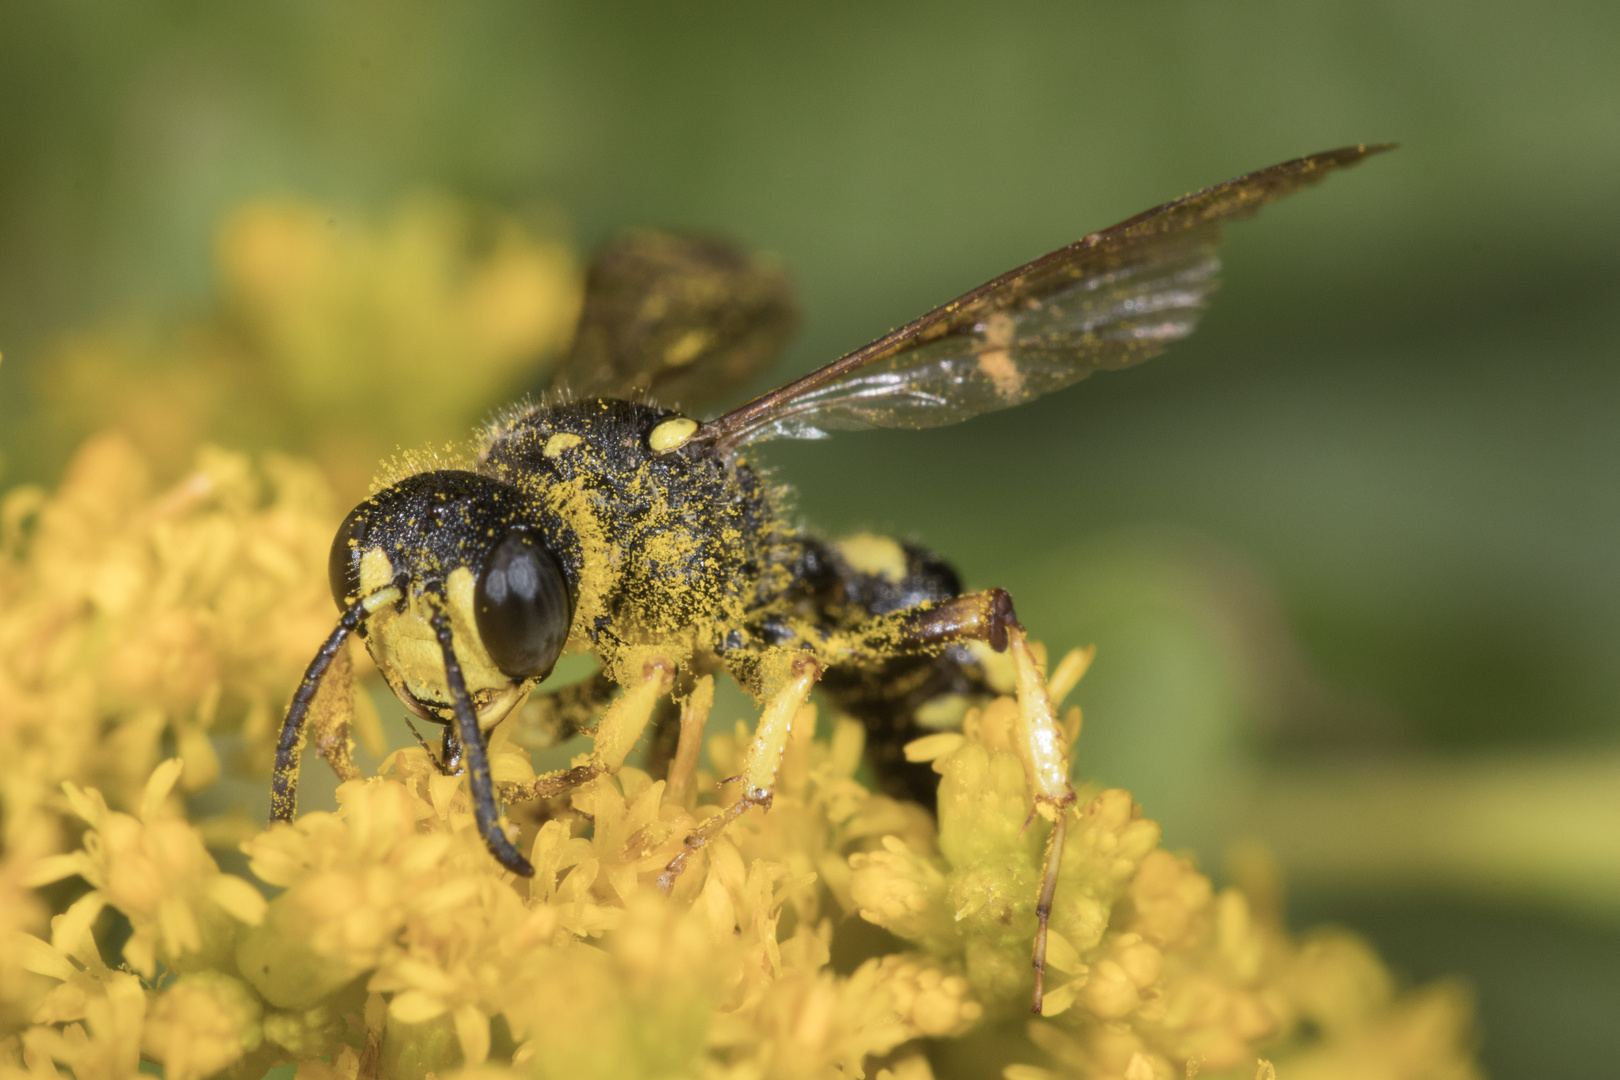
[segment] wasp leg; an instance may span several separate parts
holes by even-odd
[[[625,690],[602,715],[597,727],[590,764],[597,775],[617,773],[625,759],[652,719],[659,701],[672,688],[676,665],[667,659],[653,658],[644,663],[639,681]]]
[[[1010,596],[1003,589],[996,588],[943,600],[932,601],[867,619],[849,629],[826,636],[816,650],[833,664],[861,666],[893,657],[937,654],[952,645],[974,640],[987,642],[998,653],[1008,648],[1010,630],[1019,626]]]
[[[513,739],[526,749],[542,749],[556,745],[582,732],[594,731],[600,714],[612,702],[617,685],[605,671],[599,671],[593,676],[549,694],[533,696],[518,713],[506,722],[519,725]],[[588,782],[597,773],[588,766],[543,775],[528,783],[500,782],[497,786],[502,795],[511,802],[526,802],[561,795]]]
[[[581,732],[593,729],[598,716],[614,697],[617,685],[605,671],[598,671],[595,675],[551,693],[533,695],[525,705],[505,722],[518,725],[513,738],[526,749],[542,749],[559,744]]]
[[[1034,970],[1034,986],[1031,1009],[1037,1016],[1042,1012],[1049,918],[1055,895],[1066,833],[1067,808],[1063,807],[1056,815],[1046,848],[1042,881],[1036,908],[1038,927],[1032,955],[1032,966]]]
[[[692,790],[706,722],[713,705],[714,695],[714,680],[712,676],[703,676],[681,704],[679,737],[674,756],[668,771],[664,800],[685,807]]]
[[[1032,955],[1035,982],[1031,1010],[1038,1015],[1042,1009],[1048,923],[1062,857],[1066,818],[1077,797],[1069,781],[1068,739],[1057,720],[1046,680],[1019,625],[1008,627],[1008,646],[1016,666],[1019,713],[1018,741],[1034,799],[1034,811],[1054,823],[1049,837],[1041,888],[1036,909],[1038,928]]]
[[[682,730],[681,725],[682,711],[677,701],[672,698],[665,698],[660,700],[652,718],[644,765],[645,770],[653,777],[667,779],[675,756],[678,750]]]
[[[1038,925],[1032,956],[1034,975],[1033,1012],[1041,1013],[1049,916],[1060,867],[1067,812],[1077,799],[1069,780],[1068,741],[1057,720],[1045,677],[1027,641],[1008,594],[998,588],[894,612],[868,621],[851,632],[847,644],[855,661],[862,655],[892,656],[934,651],[969,640],[982,640],[999,652],[1010,652],[1015,665],[1019,721],[1017,741],[1033,797],[1034,812],[1053,822],[1036,910]],[[1071,683],[1079,675],[1065,670],[1064,679]]]
[[[408,718],[405,719],[406,726],[437,770],[442,775],[454,775],[454,771],[446,766],[445,762],[441,760],[440,751],[436,751],[418,731]],[[448,726],[443,735],[444,740],[449,740],[452,736]],[[459,743],[457,749],[459,755]]]
[[[503,785],[503,789],[513,801],[553,798],[581,786],[598,776],[617,773],[626,757],[654,715],[659,701],[673,686],[675,663],[666,659],[655,657],[644,663],[640,680],[629,686],[608,707],[597,724],[592,754],[586,764],[543,775],[528,783]]]
[[[692,855],[716,836],[732,821],[753,805],[768,810],[773,800],[775,783],[795,718],[805,704],[823,669],[822,664],[809,653],[786,654],[783,664],[786,676],[764,710],[754,736],[744,754],[741,773],[733,779],[742,783],[741,795],[719,814],[704,821],[686,838],[683,850],[672,859],[658,879],[659,888],[668,893]]]
[[[995,652],[1005,652],[1009,643],[1009,631],[1020,627],[1010,596],[1004,589],[992,588],[896,613],[901,619],[901,648],[938,647],[970,640],[984,640]]]

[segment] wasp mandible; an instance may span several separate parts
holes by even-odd
[[[821,438],[830,430],[934,427],[1020,404],[1104,370],[1140,363],[1191,332],[1215,283],[1221,226],[1389,146],[1354,146],[1295,159],[1169,202],[1006,273],[838,360],[707,422],[653,403],[691,400],[709,386],[737,383],[775,355],[794,323],[793,297],[781,272],[717,243],[652,234],[631,235],[592,264],[578,333],[545,398],[489,426],[474,468],[417,472],[379,491],[348,514],[333,543],[329,576],[341,618],[299,684],[279,735],[271,821],[292,820],[306,716],[347,635],[359,632],[382,675],[412,714],[444,726],[441,768],[466,772],[481,836],[500,865],[521,876],[534,873],[503,827],[487,755],[487,733],[524,701],[566,651],[593,653],[601,673],[540,700],[559,739],[600,714],[588,762],[538,779],[514,797],[555,796],[618,768],[667,698],[687,694],[701,676],[725,671],[764,706],[742,761],[741,798],[697,827],[662,879],[666,888],[689,854],[750,807],[769,807],[792,720],[818,683],[837,708],[864,721],[880,779],[889,790],[931,802],[933,776],[897,750],[918,734],[917,711],[945,695],[989,694],[986,652],[1010,655],[1015,674],[1020,744],[1037,812],[1053,823],[1037,907],[1034,1011],[1040,1011],[1046,932],[1069,809],[1075,804],[1066,745],[1040,668],[1005,590],[965,593],[949,565],[923,548],[872,537],[832,543],[789,524],[782,493],[752,467],[747,449],[770,438]]]

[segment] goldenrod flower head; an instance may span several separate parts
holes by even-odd
[[[862,726],[806,708],[795,718],[771,809],[742,815],[697,854],[667,895],[657,880],[697,823],[719,813],[748,728],[709,738],[711,772],[676,790],[633,767],[591,782],[544,816],[514,805],[512,830],[537,872],[518,880],[488,856],[464,782],[415,747],[388,755],[376,775],[340,784],[336,809],[249,834],[241,847],[265,892],[220,869],[209,847],[230,832],[219,821],[191,821],[182,797],[226,771],[263,774],[276,711],[332,617],[322,578],[330,506],[307,468],[209,452],[179,488],[151,492],[128,445],[109,439],[86,449],[59,493],[14,492],[0,504],[0,788],[5,846],[0,863],[0,1076],[133,1077],[144,1057],[174,1077],[253,1076],[289,1063],[304,1077],[663,1077],[929,1080],[928,1058],[1017,1020],[1028,999],[1035,896],[1049,824],[1037,814],[1011,732],[1017,706],[1005,697],[968,713],[959,732],[927,737],[910,750],[941,773],[938,819],[861,784]],[[1270,906],[1215,886],[1187,859],[1159,848],[1160,830],[1126,791],[1087,789],[1070,813],[1050,933],[1046,1006],[1006,1076],[1128,1079],[1254,1075],[1264,1057],[1286,1078],[1433,1076],[1473,1080],[1467,998],[1447,984],[1402,994],[1366,946],[1343,934],[1291,939]],[[503,726],[491,738],[492,773],[502,785],[532,781],[534,767]],[[41,886],[77,879],[88,891],[55,893],[56,917]],[[237,751],[221,756],[213,736],[229,730]],[[129,925],[121,945],[105,928],[116,917]]]
[[[58,827],[62,781],[95,786],[115,808],[132,810],[168,739],[187,763],[181,784],[190,792],[209,786],[223,767],[210,733],[239,732],[262,754],[286,688],[330,626],[330,604],[323,581],[332,510],[324,485],[310,467],[271,456],[258,472],[244,456],[204,449],[190,474],[167,490],[153,491],[144,462],[123,439],[108,435],[81,449],[54,498],[35,488],[18,488],[0,500],[0,701],[0,750],[10,766],[0,773],[8,839]]]
[[[165,471],[183,468],[199,441],[226,440],[235,446],[310,446],[346,494],[358,494],[378,460],[400,445],[437,444],[460,438],[485,415],[490,401],[509,396],[569,340],[580,302],[579,275],[569,248],[529,221],[443,196],[406,197],[382,215],[368,216],[297,200],[267,198],[238,207],[219,229],[215,257],[220,294],[206,316],[151,326],[108,325],[63,336],[43,370],[44,420],[77,438],[106,428],[122,431]]]
[[[30,962],[34,971],[62,980],[33,1014],[33,1026],[22,1033],[17,1058],[0,1066],[0,1076],[53,1075],[54,1063],[67,1067],[74,1076],[121,1080],[138,1075],[148,994],[138,977],[91,962],[81,971],[62,953],[48,950],[42,943]]]
[[[262,1039],[262,1005],[256,996],[239,980],[214,972],[207,971],[183,976],[156,996],[150,1005],[143,1028],[142,1049],[150,1057],[163,1065],[166,1080],[196,1080],[215,1075],[258,1047]]]
[[[165,809],[165,801],[182,771],[182,761],[173,758],[155,770],[146,787],[140,817],[109,810],[99,791],[82,791],[69,781],[63,785],[70,804],[89,826],[81,851],[40,860],[30,878],[41,885],[75,874],[93,886],[56,925],[55,944],[69,953],[80,948],[81,942],[66,937],[67,927],[84,934],[104,906],[111,905],[127,916],[134,930],[122,951],[127,962],[144,976],[153,976],[159,958],[169,970],[191,970],[219,965],[239,923],[256,923],[262,919],[266,905],[260,893],[244,880],[221,873],[193,825]]]

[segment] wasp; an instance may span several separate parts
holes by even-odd
[[[579,330],[546,395],[489,426],[472,468],[418,471],[373,494],[343,520],[330,551],[330,585],[342,617],[297,686],[279,737],[273,783],[272,822],[292,820],[306,717],[349,634],[360,634],[382,675],[411,714],[443,726],[441,769],[466,774],[478,827],[493,858],[518,876],[534,872],[504,829],[487,753],[487,734],[531,695],[564,653],[589,652],[601,662],[598,675],[535,700],[556,739],[595,724],[593,750],[581,764],[504,791],[510,798],[554,797],[618,768],[654,719],[711,673],[725,672],[764,706],[741,763],[740,797],[696,827],[660,881],[667,889],[687,857],[750,807],[768,809],[793,720],[818,684],[837,709],[863,720],[881,784],[928,804],[934,796],[929,769],[906,762],[899,748],[925,731],[918,715],[941,698],[991,693],[990,658],[1010,659],[1019,711],[1017,737],[1038,814],[1052,822],[1036,914],[1034,1011],[1040,1012],[1046,936],[1068,814],[1075,802],[1067,751],[1042,668],[1005,590],[966,592],[948,563],[921,547],[869,536],[834,543],[789,523],[786,492],[764,478],[749,454],[755,445],[777,438],[820,438],[837,429],[935,427],[1021,404],[1104,370],[1138,364],[1192,331],[1216,282],[1222,226],[1388,147],[1357,145],[1295,159],[1168,202],[1012,270],[805,376],[707,421],[662,405],[742,381],[778,351],[796,318],[783,273],[715,241],[641,233],[610,247],[589,269]]]

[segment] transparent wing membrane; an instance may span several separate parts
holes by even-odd
[[[1102,273],[1078,277],[1044,298],[1031,296],[1005,310],[994,310],[961,330],[872,361],[784,403],[777,413],[742,441],[751,442],[776,437],[817,438],[829,431],[869,428],[924,428],[953,424],[982,413],[1015,406],[1080,381],[1096,371],[1126,367],[1150,358],[1194,330],[1220,266],[1211,241],[1175,245],[1147,260]]]
[[[665,404],[692,406],[725,393],[734,393],[777,355],[797,322],[793,283],[776,263],[714,238],[638,230],[621,235],[597,254],[588,272],[582,313],[573,345],[552,374],[552,387],[565,388],[576,397],[652,395]]]
[[[953,424],[985,412],[1018,405],[1081,380],[1096,371],[1128,366],[1153,356],[1192,331],[1216,282],[1221,226],[1391,146],[1349,147],[1301,158],[1231,180],[1155,208],[1017,268],[819,370],[752,401],[705,426],[697,438],[730,448],[778,437],[820,438],[830,431],[878,427],[921,428]]]

